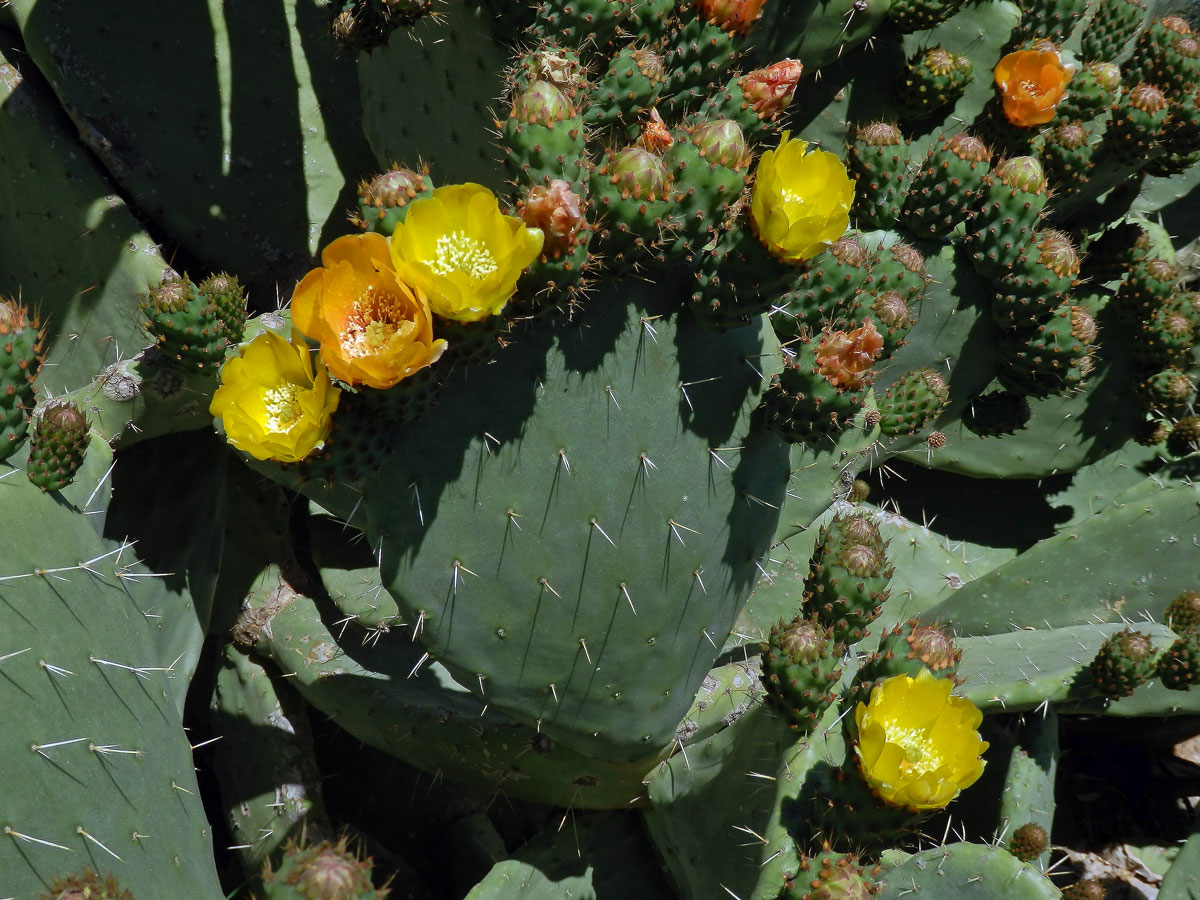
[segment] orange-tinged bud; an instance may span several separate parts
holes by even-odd
[[[698,0],[699,11],[704,19],[730,33],[746,33],[757,19],[761,17],[761,12],[766,0]]]
[[[849,332],[841,331],[826,332],[821,338],[816,353],[817,364],[821,374],[832,386],[844,390],[856,391],[865,388],[873,380],[872,365],[883,349],[883,340],[872,320],[867,319],[860,327]]]
[[[664,155],[675,143],[669,129],[657,109],[653,108],[649,112],[649,121],[644,125],[638,144],[644,149],[659,156]]]
[[[520,213],[522,219],[527,226],[541,229],[544,235],[543,254],[551,257],[571,249],[575,244],[578,233],[585,223],[579,196],[572,191],[569,182],[556,178],[547,185],[539,185],[530,189],[523,201]]]
[[[739,83],[744,96],[760,119],[773,120],[789,106],[803,70],[800,60],[786,59],[761,69],[754,70],[741,78]]]

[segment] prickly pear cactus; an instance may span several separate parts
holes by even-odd
[[[969,895],[1051,897],[1098,891],[1082,846],[1118,842],[1066,786],[1107,777],[1080,745],[1103,746],[1127,779],[1171,727],[1131,728],[1121,718],[1191,721],[1200,674],[1197,459],[1200,41],[1183,11],[1134,1],[478,0],[443,7],[421,0],[339,0],[253,11],[213,0],[184,9],[128,8],[119,23],[74,0],[14,0],[0,15],[0,283],[0,563],[0,687],[10,721],[0,752],[11,782],[0,845],[7,897],[140,897],[672,897],[689,900]],[[1160,814],[1135,828],[1173,854],[1188,825]],[[1191,880],[1190,843],[1161,882],[1164,895]]]

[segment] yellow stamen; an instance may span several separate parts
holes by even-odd
[[[437,275],[447,275],[453,272],[461,272],[480,280],[497,270],[497,264],[488,249],[480,242],[470,237],[463,231],[455,231],[440,236],[436,243],[436,257],[428,263]]]
[[[395,293],[372,285],[364,295],[355,300],[352,313],[349,317],[345,329],[340,336],[340,346],[345,358],[359,358],[377,353],[405,324],[412,326]]]
[[[906,760],[900,764],[905,773],[914,773],[919,776],[935,771],[942,765],[942,757],[933,745],[924,729],[916,728],[901,728],[890,726],[886,728],[887,743],[897,744],[905,751]]]
[[[295,384],[285,384],[264,392],[264,402],[268,416],[264,424],[267,430],[276,433],[288,433],[296,424],[304,413],[299,401],[300,386]]]

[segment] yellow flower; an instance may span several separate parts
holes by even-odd
[[[915,678],[902,675],[887,679],[873,688],[869,704],[858,703],[856,714],[858,734],[857,752],[861,771],[873,789],[888,804],[917,810],[942,808],[979,778],[985,765],[980,757],[989,745],[981,739],[977,730],[983,714],[967,699],[950,696],[953,680],[935,676],[926,668]]]
[[[818,150],[806,154],[807,144],[804,140],[789,140],[789,132],[783,132],[778,148],[763,153],[756,172],[751,201],[751,219],[756,235],[771,253],[787,262],[799,262],[820,253],[827,244],[841,236],[849,227],[849,213],[853,200],[853,183],[840,159],[834,153]]]
[[[290,342],[267,330],[245,346],[240,356],[227,360],[221,371],[221,384],[210,403],[210,413],[221,420],[229,444],[261,460],[272,459],[282,462],[297,462],[308,456],[329,435],[332,414],[338,405],[340,391],[329,381],[323,365],[313,363],[312,351],[295,331]]]
[[[374,232],[337,238],[322,251],[323,267],[310,271],[297,286],[292,299],[292,319],[297,330],[321,343],[321,358],[333,376],[348,384],[386,389],[439,359],[446,347],[445,340],[434,340],[429,304],[423,294],[398,281],[392,271],[387,239]]]
[[[413,200],[404,222],[395,228],[391,241],[391,251],[397,277],[425,294],[433,311],[444,318],[464,322],[479,321],[500,311],[515,291],[519,275],[540,253],[544,236],[539,229],[526,227],[520,219],[501,214],[496,197],[482,185],[467,183],[436,188],[431,197]]]

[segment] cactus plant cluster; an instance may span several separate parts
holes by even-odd
[[[8,719],[0,750],[8,780],[0,848],[3,895],[23,898],[531,898],[641,896],[682,900],[1093,896],[1098,883],[1064,872],[1055,791],[1073,722],[1196,713],[1200,678],[1199,293],[1193,289],[1200,155],[1200,40],[1185,15],[1132,0],[831,0],[337,0],[248,11],[216,0],[192,5],[171,28],[133,13],[123,26],[49,0],[14,0],[0,9],[0,167],[7,215],[0,226],[0,694]],[[1195,876],[1187,847],[1164,879],[1164,891]]]

